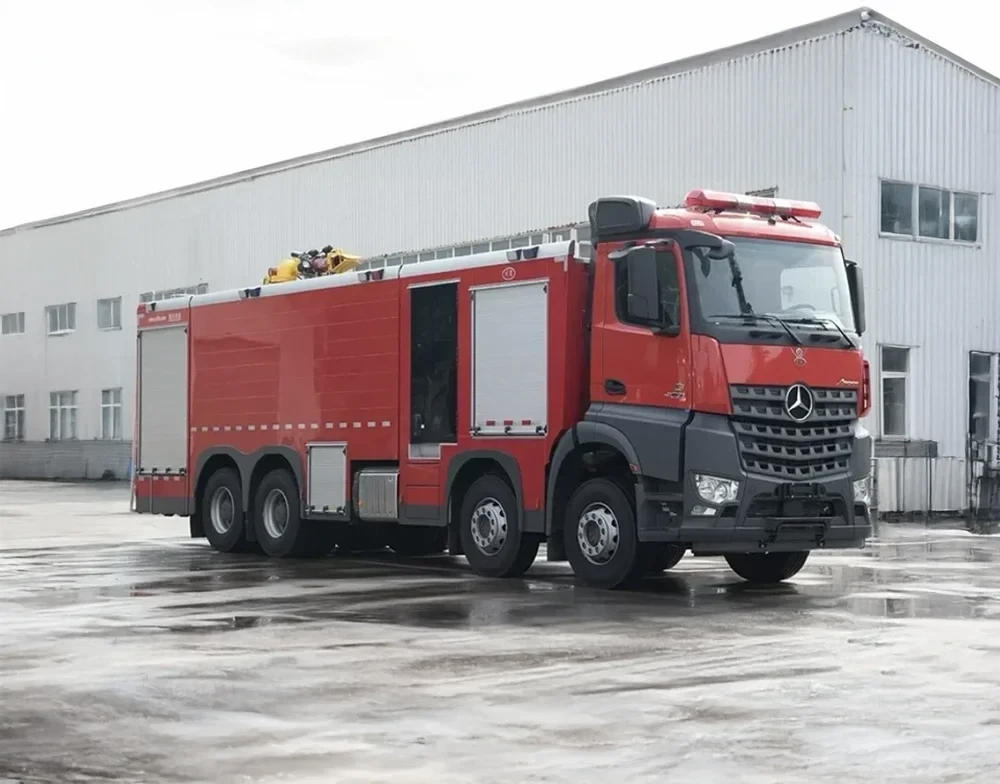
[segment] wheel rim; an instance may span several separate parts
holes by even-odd
[[[286,495],[279,489],[274,489],[269,492],[264,501],[262,513],[263,524],[268,535],[273,539],[280,539],[287,529],[289,517],[289,505]]]
[[[590,563],[598,566],[607,564],[617,552],[620,540],[620,529],[619,522],[610,507],[603,503],[593,503],[586,508],[579,518],[577,529],[577,537],[581,552]]]
[[[210,523],[216,532],[224,535],[231,529],[235,521],[235,504],[232,494],[228,488],[221,487],[215,490],[211,499],[209,513]]]
[[[470,523],[473,542],[479,551],[485,555],[492,556],[501,550],[507,538],[508,530],[508,521],[506,513],[502,505],[495,498],[486,498],[477,505],[472,514]]]

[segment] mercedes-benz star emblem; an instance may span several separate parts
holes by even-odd
[[[788,414],[791,418],[797,422],[803,422],[807,420],[812,413],[814,408],[813,394],[807,387],[801,384],[794,384],[787,390],[785,398],[785,407]]]

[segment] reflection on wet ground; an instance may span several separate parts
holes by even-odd
[[[117,488],[5,484],[0,496],[0,781],[284,781],[351,782],[674,781],[993,781],[1000,761],[1000,569],[1000,536],[978,536],[954,529],[884,526],[879,540],[863,551],[817,553],[792,583],[770,588],[748,587],[716,559],[685,558],[675,570],[627,592],[603,592],[578,586],[566,566],[539,561],[524,580],[477,579],[459,558],[401,560],[388,554],[300,563],[216,555],[203,542],[184,539],[185,522],[127,515],[127,500]]]

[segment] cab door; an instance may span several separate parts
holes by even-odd
[[[602,354],[598,378],[592,378],[592,400],[613,404],[676,409],[688,409],[689,348],[686,311],[684,307],[682,261],[676,243],[664,243],[656,252],[658,291],[650,293],[659,317],[650,320],[661,324],[665,314],[671,324],[679,326],[679,333],[670,335],[658,333],[652,324],[629,318],[627,310],[628,284],[628,267],[624,260],[616,261],[601,259],[603,266],[604,293],[600,305],[603,315],[599,328]]]

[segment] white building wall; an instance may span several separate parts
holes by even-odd
[[[844,187],[848,197],[843,230],[845,241],[865,267],[869,333],[864,340],[876,383],[880,377],[879,343],[911,346],[908,391],[909,439],[937,441],[938,458],[886,458],[880,461],[880,506],[889,511],[958,510],[967,507],[968,364],[970,351],[1000,352],[1000,254],[996,240],[1000,209],[996,195],[1000,179],[1000,87],[929,50],[884,29],[875,28],[847,37],[845,127],[848,177]],[[880,235],[880,182],[883,178],[979,194],[979,240],[974,246],[939,240],[911,240]],[[879,406],[868,427],[879,435],[883,431]],[[995,416],[990,429],[995,439]]]

